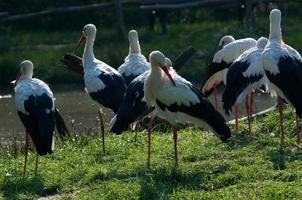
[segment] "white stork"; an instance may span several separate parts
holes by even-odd
[[[175,164],[178,165],[177,144],[177,133],[176,124],[182,124],[191,123],[201,127],[205,126],[209,128],[225,143],[231,135],[230,130],[226,124],[225,120],[221,114],[217,112],[210,102],[207,99],[204,95],[189,82],[180,76],[172,69],[168,69],[165,57],[160,51],[154,51],[150,54],[151,70],[146,79],[144,87],[144,92],[146,101],[149,106],[154,106],[158,115],[169,122],[173,128],[173,132],[175,160]]]
[[[246,51],[237,58],[230,67],[227,74],[226,83],[226,87],[222,97],[223,107],[227,115],[229,115],[229,110],[231,110],[233,106],[240,103],[247,98],[246,105],[248,120],[249,128],[249,132],[251,132],[251,124],[253,97],[253,92],[263,86],[267,86],[267,79],[263,68],[262,59],[262,53],[268,41],[267,38],[262,37],[257,40],[256,46]],[[250,93],[250,100],[247,99]],[[239,117],[234,117],[237,119]]]
[[[135,123],[139,121],[148,116],[153,116],[156,114],[150,114],[154,109],[154,107],[149,108],[146,103],[144,96],[144,87],[145,81],[150,71],[146,71],[146,72],[140,75],[133,80],[131,82],[128,86],[125,93],[124,99],[120,107],[118,112],[112,119],[110,123],[111,128],[111,132],[118,134],[120,134],[128,128],[130,124]],[[172,67],[172,63],[170,59],[166,57],[166,60],[168,67]]]
[[[202,92],[207,96],[209,96],[220,84],[225,83],[225,79],[227,72],[228,69],[233,62],[245,51],[253,47],[255,47],[256,43],[256,40],[252,38],[248,38],[235,40],[232,36],[228,35],[222,37],[219,43],[219,46],[215,53],[214,57],[212,61],[209,66],[209,73],[206,82],[202,88]]]
[[[216,88],[220,86],[222,83],[226,84],[226,78],[228,71],[228,69],[231,65],[242,53],[251,48],[255,47],[256,43],[256,40],[252,38],[247,38],[235,40],[232,36],[228,35],[222,37],[219,43],[218,52],[217,50],[212,61],[210,64],[209,69],[210,70],[207,76],[207,80],[205,84],[204,84],[202,88],[202,92],[208,97],[214,90],[215,100],[215,107],[217,110],[218,106],[216,94]],[[236,105],[235,110],[235,119],[236,123],[235,126],[237,132],[238,128],[238,110]]]
[[[263,65],[266,75],[270,82],[269,87],[270,91],[274,91],[278,96],[278,100],[280,116],[281,134],[281,141],[283,142],[284,138],[283,121],[283,101],[281,98],[285,100],[289,103],[293,105],[296,110],[297,120],[297,127],[298,129],[298,117],[301,118],[302,116],[302,95],[299,89],[302,88],[302,59],[300,54],[294,49],[288,45],[284,43],[282,39],[281,26],[281,12],[277,9],[273,9],[270,14],[270,28],[269,41],[262,55],[263,57]],[[299,132],[297,129],[297,142],[299,144],[300,137]]]
[[[93,50],[94,42],[97,30],[94,24],[88,24],[84,26],[82,35],[76,46],[77,50],[81,44],[85,42],[85,46],[82,58],[82,60],[84,71],[84,80],[86,91],[94,101],[98,102],[102,106],[109,108],[116,114],[123,100],[124,94],[126,88],[124,80],[121,74],[116,70],[105,63],[95,58]],[[103,120],[102,114],[100,111],[99,115],[102,133],[103,143],[103,153],[105,153],[104,133]]]
[[[116,114],[122,101],[126,87],[123,78],[119,72],[105,63],[95,58],[93,51],[93,47],[96,33],[97,29],[93,24],[86,24],[83,29],[83,33],[79,41],[76,46],[76,49],[78,49],[82,43],[86,42],[84,51],[82,59],[84,71],[84,80],[86,91],[90,95],[92,99],[96,101],[103,106],[111,109]]]
[[[19,116],[26,130],[25,145],[25,159],[23,176],[25,176],[29,143],[29,134],[35,146],[37,152],[36,163],[36,172],[38,165],[38,155],[42,156],[48,154],[52,154],[54,146],[53,133],[55,125],[55,106],[54,97],[52,92],[48,86],[42,81],[36,78],[32,78],[33,74],[33,65],[31,61],[27,60],[21,62],[21,72],[14,83],[15,97],[15,101],[18,113]]]
[[[130,43],[128,56],[126,57],[123,64],[118,68],[118,72],[124,77],[126,85],[128,86],[133,79],[150,69],[150,63],[146,60],[145,56],[141,54],[141,51],[137,33],[135,30],[131,30],[128,35],[129,43]]]
[[[118,112],[112,119],[110,123],[111,129],[109,131],[118,134],[120,134],[128,128],[132,123],[136,123],[141,120],[147,117],[149,118],[148,127],[148,137],[149,135],[148,142],[148,166],[150,163],[150,153],[151,141],[152,120],[156,113],[154,107],[148,107],[145,100],[144,95],[144,87],[145,81],[147,77],[150,72],[148,71],[136,77],[134,80],[131,81],[126,90],[123,102],[120,107]],[[166,60],[168,67],[172,67],[172,61],[167,57]]]
[[[143,89],[146,78],[149,72],[145,72],[131,81],[126,90],[124,98],[122,103],[117,113],[112,119],[110,123],[110,131],[119,135],[120,134],[128,129],[129,125],[134,124],[141,120],[150,114],[154,109],[155,108],[149,108],[143,98],[144,97],[144,93]]]

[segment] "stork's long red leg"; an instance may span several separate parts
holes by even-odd
[[[246,108],[247,112],[248,124],[249,133],[251,133],[251,123],[250,108],[250,97],[251,96],[247,95],[246,100]]]
[[[173,127],[172,126],[173,132],[174,147],[174,152],[175,166],[178,166],[178,157],[177,142],[178,142],[177,135],[177,128]]]
[[[147,161],[147,165],[150,166],[150,162],[151,148],[151,141],[152,127],[152,123],[153,119],[150,117],[149,119],[147,131],[148,133],[148,154]]]
[[[254,102],[255,92],[251,92],[250,97],[250,115],[252,118],[253,114],[253,110]]]
[[[39,159],[39,155],[40,154],[36,153],[36,157],[35,170],[35,175],[37,175],[38,167]]]
[[[238,107],[235,103],[234,109],[235,119],[235,129],[237,133],[238,131]]]
[[[249,107],[250,117],[250,132],[251,134],[252,125],[253,113],[254,99],[255,93],[253,92],[251,92],[250,97],[249,103],[250,103]]]
[[[295,116],[296,114],[296,140],[297,146],[299,149],[300,141],[301,138],[300,131],[299,121],[299,117],[296,112]]]
[[[29,141],[29,135],[26,129],[25,138],[25,143],[24,148],[25,158],[24,165],[23,174],[23,178],[25,177],[26,173],[27,163],[28,159],[28,155]]]
[[[278,96],[277,98],[278,104],[279,115],[280,119],[280,123],[281,137],[281,144],[283,144],[284,140],[284,133],[283,118],[283,103],[282,99]]]
[[[98,114],[99,116],[100,125],[101,129],[102,145],[102,150],[104,155],[106,153],[105,148],[105,128],[103,118],[103,111],[100,109]]]

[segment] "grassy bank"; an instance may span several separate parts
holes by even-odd
[[[144,55],[148,56],[151,51],[158,49],[162,51],[173,60],[179,53],[190,45],[198,50],[197,54],[181,69],[180,73],[193,82],[201,82],[202,76],[220,37],[226,34],[232,34],[235,38],[268,36],[269,27],[267,18],[259,18],[255,27],[246,27],[238,21],[205,21],[198,24],[170,24],[168,34],[162,35],[158,26],[154,32],[144,27],[137,28],[139,33],[140,41]],[[81,81],[82,77],[77,76],[71,72],[61,69],[59,61],[60,57],[68,52],[72,52],[75,44],[80,36],[81,31],[43,32],[34,30],[30,32],[20,32],[8,29],[4,29],[0,34],[0,72],[1,76],[0,83],[2,87],[8,87],[8,82],[16,77],[19,70],[19,64],[22,59],[31,59],[35,64],[35,76],[52,83],[72,83]],[[128,42],[119,42],[114,39],[115,34],[114,29],[104,28],[99,24],[96,24],[98,29],[95,45],[95,56],[106,62],[116,68],[122,63],[124,58],[128,52]],[[302,26],[298,19],[284,17],[282,24],[284,36],[284,41],[296,48],[299,51],[302,47],[302,37],[300,37],[302,30]],[[78,55],[82,55],[82,49],[76,52]]]
[[[41,197],[50,197],[54,199],[173,199],[301,199],[302,157],[301,151],[297,150],[294,144],[293,135],[288,134],[282,149],[280,147],[280,141],[278,137],[278,116],[275,112],[258,119],[254,126],[254,134],[247,134],[245,122],[240,123],[241,133],[233,134],[232,140],[227,144],[221,144],[218,139],[204,131],[188,128],[179,132],[179,145],[180,165],[177,169],[173,167],[172,133],[153,133],[151,168],[146,168],[146,132],[138,133],[137,144],[134,144],[134,133],[128,133],[118,136],[109,134],[106,139],[107,145],[107,155],[101,155],[101,143],[100,139],[83,138],[77,142],[70,140],[64,144],[59,142],[53,155],[41,158],[40,169],[37,176],[34,175],[34,152],[30,154],[29,161],[28,178],[22,179],[22,169],[23,155],[19,155],[15,158],[9,153],[3,153],[0,157],[0,198],[9,199],[31,199]],[[294,133],[293,111],[288,109],[285,116],[286,120],[285,129],[287,133]]]

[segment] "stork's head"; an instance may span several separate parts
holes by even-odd
[[[277,39],[278,41],[282,41],[281,24],[281,11],[277,9],[273,9],[270,13],[270,32],[269,39]]]
[[[230,35],[226,35],[224,36],[220,39],[219,46],[220,50],[221,49],[228,44],[234,41],[235,41],[234,37]]]
[[[278,9],[273,9],[270,13],[270,18],[271,24],[273,22],[277,22],[278,23],[279,22],[280,24],[281,20],[281,11]]]
[[[159,67],[161,68],[168,77],[174,86],[175,86],[175,82],[170,73],[166,62],[166,58],[163,53],[162,53],[159,51],[154,51],[150,53],[149,59],[151,63],[152,68]]]
[[[136,30],[132,30],[130,31],[129,32],[128,37],[130,45],[129,48],[129,52],[132,53],[139,53],[141,52],[139,43],[138,38],[138,34]]]
[[[235,41],[234,37],[230,35],[226,35],[224,36],[220,39],[219,44],[215,51],[214,50],[214,55],[225,46],[230,43],[234,41]]]
[[[96,33],[97,29],[96,29],[95,25],[91,24],[86,24],[88,25],[85,25],[82,32],[82,36],[81,37],[76,45],[75,49],[77,49],[87,40],[94,40],[95,38]]]
[[[130,30],[128,36],[128,37],[130,44],[133,40],[134,41],[138,40],[138,34],[136,30]]]
[[[29,60],[25,60],[21,62],[20,67],[21,65],[21,70],[20,70],[23,76],[28,76],[32,77],[33,73],[33,63]]]
[[[256,46],[258,47],[256,48],[261,48],[261,49],[265,48],[266,44],[267,46],[268,40],[268,39],[264,37],[260,37],[257,41]]]
[[[19,75],[17,77],[14,81],[10,82],[13,84],[13,87],[17,87],[15,86],[18,84],[19,80],[27,79],[31,79],[33,75],[33,63],[29,60],[25,60],[21,62],[20,66],[21,66]]]

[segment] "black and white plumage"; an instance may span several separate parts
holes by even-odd
[[[131,81],[131,82],[128,86],[125,93],[124,99],[117,113],[112,119],[110,123],[111,128],[110,131],[111,132],[118,134],[120,134],[128,128],[130,124],[140,120],[142,119],[153,111],[154,109],[153,107],[151,108],[148,107],[144,99],[144,92],[143,90],[145,81],[149,72],[145,72]]]
[[[167,68],[165,57],[160,51],[155,51],[150,54],[151,70],[145,82],[144,89],[145,98],[148,105],[155,108],[158,116],[168,121],[173,127],[174,138],[175,160],[177,165],[177,132],[175,128],[176,124],[185,124],[190,123],[203,128],[205,126],[209,128],[224,142],[231,136],[230,130],[226,124],[226,122],[222,115],[218,113],[204,95],[189,82],[181,77],[173,70]]]
[[[202,88],[202,92],[207,96],[211,94],[214,89],[223,83],[225,84],[226,75],[228,70],[228,69],[235,60],[245,51],[256,46],[256,40],[252,38],[248,38],[235,40],[232,36],[227,35],[227,36],[222,37],[220,41],[218,50],[215,54],[213,59],[209,66],[209,72],[207,76],[206,81]]]
[[[271,92],[274,91],[279,96],[286,100],[289,103],[293,105],[296,110],[297,115],[301,118],[302,116],[302,95],[299,89],[302,88],[302,62],[301,55],[294,49],[288,45],[284,43],[282,39],[281,26],[281,12],[277,9],[273,9],[270,14],[270,30],[269,41],[263,53],[263,66],[268,79],[270,80],[269,88]]]
[[[93,51],[93,46],[96,33],[96,27],[92,24],[87,24],[83,29],[83,34],[76,47],[77,48],[86,40],[85,48],[83,54],[82,60],[84,69],[84,79],[85,87],[87,92],[91,97],[91,98],[99,103],[103,106],[112,109],[114,113],[117,113],[119,107],[122,102],[124,94],[126,88],[124,80],[121,74],[116,70],[105,63],[95,58]]]
[[[140,75],[133,80],[128,86],[126,90],[123,102],[120,107],[118,112],[112,119],[110,123],[111,128],[110,132],[117,133],[115,134],[120,134],[128,128],[130,124],[135,123],[139,121],[148,116],[152,118],[156,115],[154,111],[154,107],[148,107],[144,98],[144,84],[147,77],[150,72],[146,70],[146,72]],[[166,58],[167,65],[170,67],[172,66],[171,60],[168,58]]]
[[[169,79],[169,76],[165,75],[164,70],[166,63],[164,55],[160,51],[155,51],[150,54],[151,70],[145,82],[144,89],[146,101],[149,106],[155,106],[159,116],[165,119],[173,125],[191,123],[203,128],[206,123],[222,141],[226,141],[230,136],[230,131],[222,115],[217,112],[205,96],[201,93],[189,82],[177,74],[173,69],[168,71],[175,83],[174,85]]]
[[[33,66],[32,62],[26,60],[21,63],[21,74],[16,81],[15,92],[15,101],[17,108],[18,113],[21,120],[27,131],[32,139],[37,151],[39,155],[44,155],[53,153],[53,133],[55,125],[55,106],[54,97],[52,92],[48,86],[42,81],[36,78],[32,78],[33,72]]]
[[[240,103],[245,100],[248,95],[255,90],[267,85],[267,79],[263,67],[262,57],[262,53],[268,41],[267,38],[262,37],[257,40],[256,46],[246,51],[237,58],[230,67],[227,74],[226,83],[226,87],[222,97],[223,107],[227,115],[229,115],[229,110],[231,110],[232,106],[236,104]]]
[[[129,41],[129,53],[127,57],[125,59],[123,64],[118,68],[118,72],[124,77],[126,85],[128,86],[133,79],[150,69],[150,63],[146,60],[145,56],[141,54],[141,51],[137,32],[134,30],[130,30],[129,33],[128,37]]]

